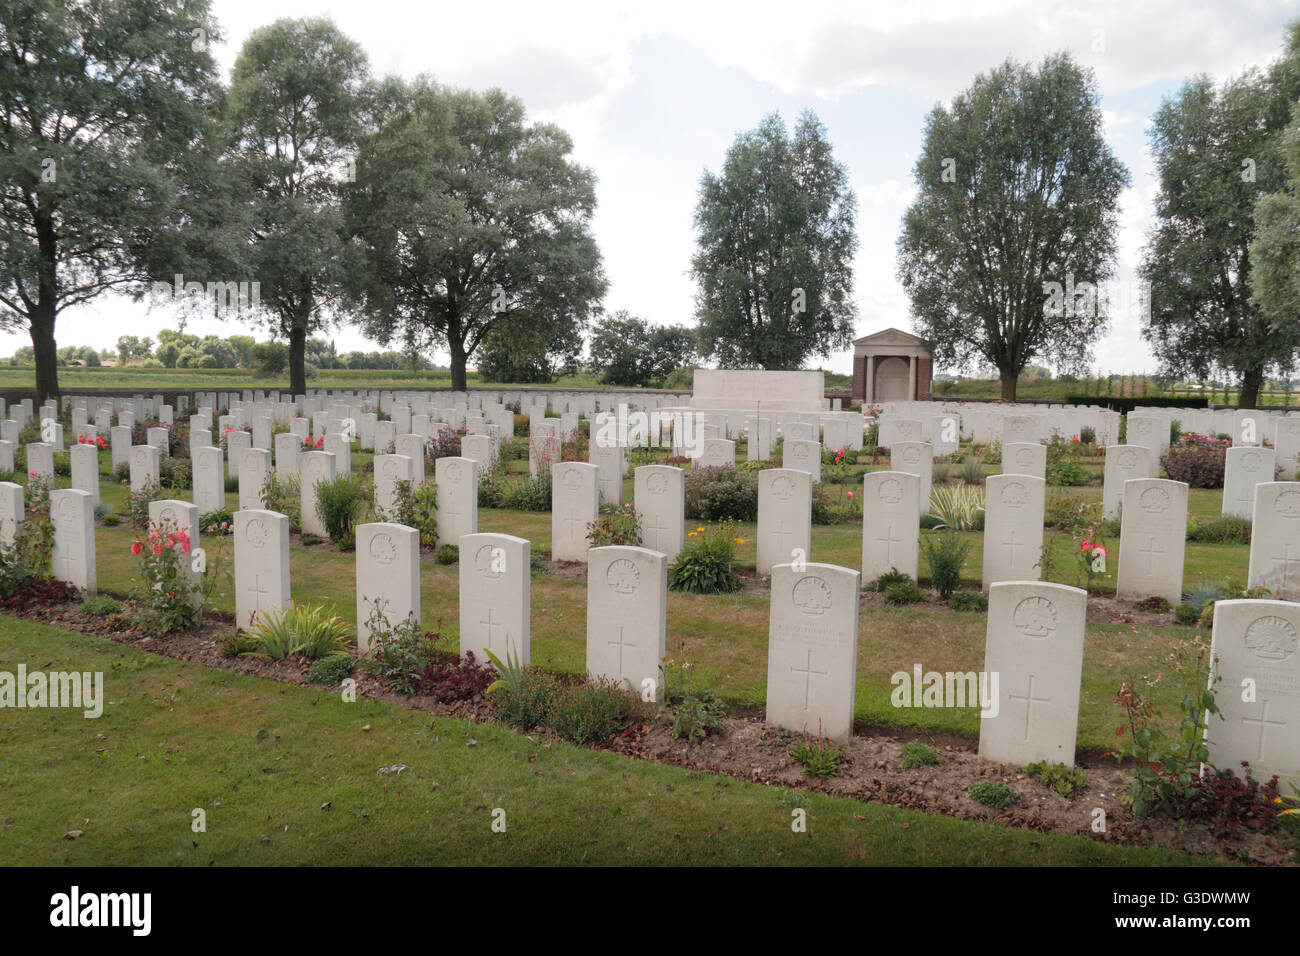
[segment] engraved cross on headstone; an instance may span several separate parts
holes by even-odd
[[[1241,717],[1243,724],[1257,724],[1259,728],[1256,759],[1263,761],[1264,737],[1268,726],[1287,727],[1287,721],[1271,720],[1267,719],[1267,711],[1270,701],[1266,699],[1260,699],[1260,714],[1259,718]]]
[[[1154,559],[1156,555],[1164,555],[1164,549],[1156,548],[1154,536],[1149,539],[1148,549],[1140,549],[1140,553],[1147,555],[1148,559],[1148,568],[1147,575],[1151,576],[1153,572]]]
[[[815,675],[822,676],[829,676],[829,672],[819,671],[811,669],[811,661],[812,649],[808,648],[806,652],[807,654],[805,668],[801,669],[792,665],[790,669],[792,673],[800,673],[804,675],[805,679],[805,703],[803,708],[806,713],[810,708],[810,684],[811,676]]]
[[[1008,698],[1012,700],[1021,700],[1025,701],[1025,728],[1024,739],[1028,741],[1031,718],[1032,703],[1037,702],[1047,703],[1051,701],[1051,698],[1038,698],[1033,696],[1032,687],[1034,676],[1032,673],[1028,675],[1028,687],[1026,695],[1018,695],[1008,692]]]

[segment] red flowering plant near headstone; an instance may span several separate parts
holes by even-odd
[[[224,539],[218,536],[216,550],[210,553],[200,548],[194,548],[187,532],[168,519],[151,523],[143,535],[136,533],[130,551],[139,559],[140,583],[132,592],[131,597],[139,609],[140,628],[146,633],[164,635],[194,630],[201,624],[204,607],[224,567]]]
[[[1192,488],[1223,488],[1226,462],[1226,453],[1232,442],[1226,439],[1218,439],[1205,434],[1189,433],[1178,439],[1161,458],[1161,463],[1169,479],[1186,482]]]
[[[92,445],[100,450],[104,450],[108,448],[108,444],[102,437],[94,436],[78,435],[78,443]]]

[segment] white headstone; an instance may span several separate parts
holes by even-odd
[[[1002,474],[1015,474],[1033,476],[1046,479],[1046,446],[1035,442],[1011,442],[1002,445]]]
[[[391,629],[409,619],[419,622],[420,616],[419,533],[414,529],[400,524],[377,522],[358,525],[356,531],[357,615],[358,648],[364,653],[370,648],[371,628],[369,622],[372,614],[378,610]]]
[[[1119,519],[1122,510],[1124,481],[1134,479],[1157,478],[1158,457],[1152,449],[1139,445],[1109,445],[1106,449],[1103,477],[1103,518],[1110,520]]]
[[[1247,761],[1252,778],[1262,783],[1277,775],[1283,792],[1300,774],[1300,604],[1269,600],[1222,600],[1215,603],[1209,688],[1213,690],[1221,716],[1209,715],[1207,738],[1210,765],[1245,778]]]
[[[323,538],[328,533],[324,523],[317,513],[317,500],[316,485],[333,480],[335,476],[335,459],[333,454],[322,451],[304,452],[299,458],[301,530],[303,534],[313,534]]]
[[[855,702],[859,596],[861,577],[857,571],[828,564],[810,563],[803,565],[784,563],[772,567],[766,707],[766,723],[797,732],[822,736],[841,743],[852,737]]]
[[[864,474],[862,493],[863,518],[862,557],[862,580],[869,583],[894,568],[916,580],[919,572],[919,519],[917,502],[920,492],[920,478],[904,472],[878,471]]]
[[[290,521],[287,515],[261,509],[243,509],[234,514],[234,577],[236,613],[236,626],[242,629],[252,628],[261,614],[282,612],[290,603],[290,566],[289,557]],[[254,449],[244,454],[253,455],[260,450]]]
[[[299,473],[299,459],[303,446],[301,437],[293,432],[276,434],[274,438],[275,468],[276,476],[282,478]]]
[[[1265,482],[1272,482],[1274,477],[1274,450],[1269,448],[1245,446],[1227,448],[1221,511],[1222,515],[1250,519],[1253,513],[1256,485]]]
[[[23,486],[12,482],[0,482],[0,550],[6,550],[12,547],[19,528],[25,518],[24,495]]]
[[[782,464],[784,469],[795,469],[808,472],[814,482],[821,482],[821,466],[822,446],[817,441],[787,440],[783,443],[783,453]]]
[[[189,551],[180,562],[181,572],[193,585],[198,586],[202,578],[202,573],[195,570],[194,551],[200,547],[199,509],[195,504],[173,499],[164,499],[149,503],[148,512],[151,525],[159,526],[165,533],[174,533],[183,532],[189,541]],[[195,591],[194,598],[197,604],[202,598]]]
[[[930,512],[931,488],[933,477],[933,446],[928,443],[908,441],[897,441],[890,448],[890,470],[916,475],[921,480],[918,498],[918,515]]]
[[[91,493],[92,510],[100,504],[99,483],[99,451],[97,446],[93,444],[76,443],[69,450],[72,487]]]
[[[53,528],[52,573],[56,580],[69,582],[90,597],[97,593],[97,575],[95,549],[94,508],[89,493],[78,489],[61,489],[50,491],[50,515]]]
[[[410,482],[412,478],[412,464],[409,457],[397,455],[376,455],[374,459],[374,488],[376,513],[382,517],[395,517],[398,501],[398,486],[400,482]]]
[[[131,447],[130,454],[130,488],[132,493],[138,493],[151,481],[155,483],[159,482],[159,450],[153,445],[140,445]]]
[[[225,509],[225,490],[224,465],[221,449],[215,446],[194,448],[192,477],[194,502],[201,515]]]
[[[459,581],[460,648],[462,656],[471,650],[480,663],[489,660],[483,649],[490,649],[501,661],[508,663],[513,659],[523,666],[530,664],[530,541],[506,534],[474,533],[460,538]]]
[[[985,483],[986,495],[983,550],[982,588],[987,591],[993,583],[1003,581],[1035,581],[1041,577],[1040,563],[1044,537],[1045,482],[1041,478],[1016,474],[988,476]]]
[[[1256,495],[1251,533],[1248,588],[1266,587],[1273,597],[1288,601],[1300,601],[1300,482],[1267,482],[1255,485]]]
[[[247,448],[240,453],[239,472],[239,508],[244,509],[258,509],[262,507],[262,491],[271,472],[271,451],[260,448]]]
[[[1121,534],[1116,596],[1124,600],[1140,600],[1153,596],[1163,597],[1174,606],[1181,601],[1189,486],[1185,483],[1163,479],[1135,479],[1125,482],[1121,524]]]
[[[52,482],[54,478],[53,445],[45,442],[31,442],[26,445],[27,459],[27,467],[29,474],[34,472],[38,477],[43,479],[47,482]]]
[[[577,462],[561,462],[552,466],[552,559],[556,561],[585,561],[588,549],[588,524],[597,519],[599,506],[598,469],[595,465]]]
[[[639,547],[605,546],[590,549],[587,554],[588,572],[587,595],[587,670],[590,675],[625,682],[630,690],[658,701],[663,699],[664,665],[666,637],[667,560],[662,553]]]
[[[598,484],[601,503],[622,504],[622,490],[624,455],[624,448],[615,442],[605,443],[597,439],[589,443],[589,460],[598,470]]]
[[[437,543],[439,547],[445,544],[457,544],[462,536],[476,534],[478,530],[477,509],[478,502],[477,475],[475,463],[472,459],[460,457],[445,457],[437,459],[435,466]]]
[[[1005,581],[992,584],[989,596],[984,674],[988,675],[989,709],[982,714],[978,755],[986,760],[1023,766],[1037,761],[1074,766],[1083,657],[1087,593],[1080,589],[1053,583]]]
[[[766,469],[758,472],[757,553],[756,569],[759,575],[769,574],[775,565],[790,562],[807,561],[810,556],[812,475],[808,472],[796,469]]]
[[[725,439],[708,439],[703,442],[703,450],[694,463],[696,467],[712,467],[735,468],[735,442]],[[787,456],[789,453],[787,444]]]
[[[666,465],[644,465],[634,471],[634,509],[640,515],[644,547],[664,554],[670,567],[676,560],[685,543],[684,510],[684,471],[678,467]]]
[[[395,454],[407,457],[411,460],[411,478],[413,487],[417,487],[425,481],[425,461],[426,447],[425,440],[422,436],[412,433],[398,434],[394,440]]]

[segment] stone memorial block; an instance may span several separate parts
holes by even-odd
[[[1181,602],[1188,500],[1188,487],[1186,483],[1162,479],[1134,479],[1125,482],[1124,488],[1116,597],[1133,601],[1161,595],[1173,606]]]
[[[225,474],[224,461],[221,449],[215,446],[195,448],[192,455],[193,469],[192,477],[194,502],[201,515],[224,509],[225,505]]]
[[[160,424],[167,426],[174,424],[174,409],[168,405],[162,405],[159,409],[159,417]]]
[[[1119,519],[1122,510],[1124,482],[1133,479],[1157,478],[1158,457],[1153,450],[1141,445],[1109,445],[1106,449],[1103,477],[1103,518],[1110,520]]]
[[[1037,581],[1041,574],[1040,564],[1044,536],[1045,480],[1034,476],[1009,474],[987,477],[985,484],[985,521],[983,544],[982,588],[987,591],[993,583],[1003,581]]]
[[[460,538],[459,584],[460,652],[463,656],[472,651],[478,663],[489,662],[484,649],[490,650],[503,662],[517,661],[522,667],[530,664],[530,541],[506,534],[474,533]]]
[[[286,515],[258,508],[238,510],[234,516],[234,578],[237,628],[246,629],[253,627],[262,614],[276,614],[283,611],[291,603],[289,546],[290,540],[290,519]],[[270,455],[265,449],[250,449],[244,456]]]
[[[993,584],[989,594],[984,671],[991,701],[982,716],[978,751],[982,759],[1021,766],[1040,761],[1074,766],[1083,656],[1087,593],[1082,589],[1051,583],[1004,581]]]
[[[110,448],[112,468],[115,473],[124,464],[129,466],[131,452],[132,428],[123,426],[115,426],[110,429]]]
[[[589,462],[598,468],[598,484],[601,502],[621,505],[624,458],[624,448],[616,442],[603,441],[599,437],[589,443]]]
[[[159,450],[160,458],[165,458],[169,457],[169,440],[170,434],[169,429],[162,427],[151,427],[146,430],[146,444],[156,447]]]
[[[159,482],[160,454],[158,448],[152,445],[131,446],[130,453],[130,488],[133,493],[137,493],[143,489],[148,482]]]
[[[848,422],[841,418],[829,418],[822,423],[822,444],[827,448],[833,450],[847,450],[849,446],[849,429]]]
[[[351,475],[351,445],[343,434],[332,433],[325,436],[322,450],[335,456],[335,474],[340,475]]]
[[[324,522],[317,513],[317,484],[335,479],[335,458],[333,454],[322,451],[304,452],[299,458],[301,530],[303,534],[314,534],[322,538],[329,535]]]
[[[759,417],[748,419],[745,424],[747,444],[747,460],[752,461],[765,461],[771,456],[772,448],[773,423],[770,418]]]
[[[920,480],[918,503],[918,515],[929,513],[931,504],[931,487],[933,476],[933,446],[929,443],[906,441],[897,441],[890,449],[890,470],[916,475]]]
[[[1287,415],[1274,420],[1274,448],[1276,456],[1276,463],[1281,469],[1280,479],[1287,481],[1294,480],[1297,476],[1297,455],[1300,455],[1300,416]]]
[[[590,549],[587,555],[587,673],[594,678],[604,677],[623,684],[634,692],[658,701],[663,699],[666,625],[667,560],[663,553],[639,547],[605,546]]]
[[[862,493],[863,518],[862,559],[862,582],[870,582],[894,568],[916,580],[919,572],[919,518],[917,500],[920,493],[920,479],[915,475],[902,472],[878,471],[864,474]]]
[[[398,502],[398,483],[404,481],[411,482],[413,472],[411,460],[408,456],[392,455],[376,455],[374,461],[374,482],[375,506],[377,514],[386,517],[395,516]]]
[[[45,442],[31,442],[26,445],[27,459],[27,469],[29,474],[33,472],[39,477],[48,482],[52,482],[54,478],[53,445]]]
[[[240,452],[238,479],[239,508],[244,509],[258,509],[262,507],[262,491],[271,472],[271,451],[259,448],[248,448]]]
[[[1300,601],[1300,482],[1267,482],[1255,485],[1256,495],[1251,533],[1248,588],[1266,587],[1273,597],[1288,601]]]
[[[72,487],[91,493],[91,502],[92,510],[100,504],[99,483],[99,460],[98,447],[93,444],[77,443],[70,448],[70,470]]]
[[[488,435],[467,435],[462,437],[461,446],[462,456],[475,462],[477,474],[481,477],[493,471],[496,453],[494,443]]]
[[[210,446],[214,443],[211,430],[207,429],[192,429],[189,434],[189,444],[192,459],[195,449]]]
[[[812,477],[813,482],[821,482],[821,464],[822,448],[821,444],[815,441],[793,440],[787,439],[783,444],[782,468],[787,469],[795,469],[808,472]]]
[[[1013,414],[1006,414],[1002,416],[1001,431],[1001,444],[1035,442],[1037,434],[1037,428],[1033,415]]]
[[[309,418],[303,417],[295,417],[290,420],[289,427],[289,434],[298,436],[300,440],[298,444],[301,448],[302,441],[310,437],[311,422]]]
[[[1222,515],[1251,519],[1254,508],[1256,484],[1274,481],[1274,449],[1249,446],[1237,446],[1227,449],[1221,511]]]
[[[275,472],[278,478],[284,478],[299,475],[299,458],[302,452],[303,445],[301,437],[293,432],[275,434],[274,440],[275,462]]]
[[[766,706],[766,723],[792,731],[845,743],[852,735],[855,700],[859,595],[862,578],[857,571],[828,564],[810,563],[803,565],[784,563],[772,567]]]
[[[435,469],[437,529],[437,543],[440,548],[445,544],[458,544],[461,536],[477,534],[477,509],[478,497],[476,464],[471,458],[447,456],[436,460]]]
[[[6,471],[11,472],[16,470],[15,461],[15,456],[16,446],[14,442],[4,440],[0,440],[0,471]]]
[[[757,557],[757,573],[766,576],[776,564],[802,560],[806,562],[810,556],[812,475],[803,469],[765,469],[758,472]]]
[[[11,482],[0,482],[0,550],[7,550],[12,547],[19,527],[25,519],[24,494],[24,486]]]
[[[54,579],[72,584],[88,596],[97,594],[97,576],[95,546],[94,509],[89,492],[76,489],[61,489],[50,491],[50,517],[53,528],[52,573]]]
[[[598,518],[599,500],[598,466],[577,462],[561,462],[552,466],[552,561],[586,561],[588,548],[588,524]]]
[[[1284,791],[1288,782],[1295,783],[1300,772],[1300,605],[1282,600],[1220,600],[1214,604],[1210,683],[1222,716],[1209,715],[1207,738],[1211,766],[1230,771],[1243,779],[1247,773],[1241,762],[1249,762],[1250,776],[1262,783],[1277,775]]]
[[[1015,474],[1033,476],[1046,479],[1046,446],[1035,442],[1013,442],[1002,445],[1002,474]]]
[[[805,442],[814,441],[819,437],[815,426],[799,421],[788,421],[782,428],[783,443],[788,444],[794,441],[801,441]]]
[[[425,464],[426,446],[425,439],[414,433],[398,434],[394,439],[394,453],[409,458],[412,464],[412,481],[413,489],[424,483],[425,476]]]
[[[1136,412],[1128,414],[1126,421],[1126,433],[1125,444],[1141,445],[1152,449],[1158,457],[1168,448],[1170,432],[1168,421],[1161,415],[1145,415]]]
[[[374,434],[374,448],[376,456],[392,453],[396,432],[394,424],[390,419],[376,422]]]
[[[378,612],[391,629],[409,619],[420,620],[419,532],[405,525],[383,522],[374,522],[356,526],[357,620],[358,648],[363,653],[369,650],[371,642],[371,615]]]
[[[228,477],[237,479],[239,474],[239,465],[243,451],[253,448],[252,437],[249,432],[241,430],[235,430],[224,434],[225,451]]]
[[[272,420],[269,416],[261,415],[253,419],[252,428],[252,446],[258,448],[272,450]]]
[[[694,463],[699,467],[712,467],[735,468],[735,442],[725,439],[709,439],[703,442],[703,450]],[[789,453],[789,444],[787,444],[787,456]]]
[[[638,467],[634,473],[634,509],[640,515],[644,547],[664,554],[670,567],[676,560],[684,545],[685,538],[684,515],[684,471],[678,467],[666,465],[648,465]]]
[[[197,587],[201,583],[202,573],[194,569],[194,551],[200,547],[200,511],[197,505],[172,498],[149,502],[148,512],[150,524],[158,526],[166,533],[184,533],[189,543],[188,553],[180,560],[181,572],[189,582]],[[196,603],[201,602],[201,597],[196,590],[193,596]]]

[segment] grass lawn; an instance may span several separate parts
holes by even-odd
[[[551,742],[548,746],[501,727],[433,717],[379,702],[344,703],[338,695],[214,670],[12,617],[0,616],[0,669],[102,671],[107,703],[100,719],[87,721],[79,710],[10,711],[0,726],[0,858],[9,865],[410,864],[628,864],[1123,865],[1201,865],[1207,862],[1167,851],[1128,848],[737,781]],[[793,808],[807,810],[807,833],[795,834],[790,827]],[[191,832],[194,809],[206,812],[206,833]],[[506,833],[492,832],[493,810],[505,811]],[[379,768],[407,765],[401,774],[380,775]]]

